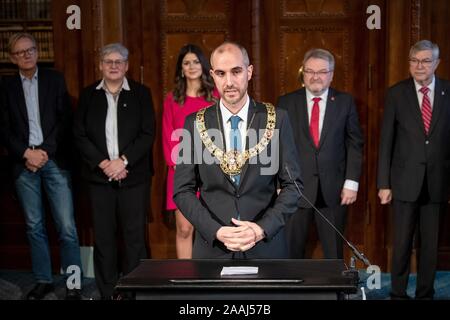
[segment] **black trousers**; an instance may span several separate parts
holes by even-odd
[[[120,187],[113,183],[108,184],[90,184],[90,194],[93,216],[94,237],[95,241],[94,252],[94,267],[96,282],[102,298],[108,298],[113,295],[114,289],[119,277],[118,266],[118,242],[117,236],[118,228],[121,229],[125,247],[125,260],[123,264],[123,274],[126,274],[133,270],[139,264],[140,260],[146,258],[145,237],[145,226],[147,211],[147,204],[149,195],[148,188],[144,183],[128,187]]]
[[[290,259],[304,259],[310,226],[314,218],[319,238],[323,248],[324,258],[329,259],[343,259],[343,241],[327,222],[317,213],[311,208],[299,208],[297,212],[290,217],[286,225],[286,230]],[[323,198],[320,186],[318,188],[317,198],[314,204],[331,223],[342,233],[344,232],[347,206],[341,206],[327,207]]]
[[[443,203],[432,203],[430,200],[426,180],[426,178],[418,201],[414,202],[408,202],[396,200],[393,201],[393,214],[392,218],[393,238],[393,249],[391,271],[391,295],[393,298],[400,297],[406,297],[406,292],[410,270],[410,261],[413,245],[414,233],[417,225],[420,244],[418,258],[418,266],[417,283],[415,295],[417,299],[422,299],[433,298],[434,292],[434,282],[437,263],[438,241],[440,214],[443,207]]]

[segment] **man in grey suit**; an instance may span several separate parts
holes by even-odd
[[[409,299],[406,293],[414,233],[417,223],[420,237],[420,248],[416,294],[416,299],[433,299],[434,291],[433,286],[437,262],[439,219],[441,210],[448,198],[448,189],[450,158],[450,82],[437,78],[434,74],[439,64],[439,49],[437,45],[427,40],[421,40],[411,47],[409,58],[409,65],[411,77],[394,85],[387,92],[380,142],[378,169],[378,181],[379,197],[383,205],[393,201],[393,251],[391,271],[392,286],[391,295],[392,299]]]
[[[194,225],[196,232],[193,250],[193,258],[288,258],[284,228],[285,218],[296,211],[299,197],[294,181],[301,187],[299,162],[296,154],[292,132],[286,112],[282,110],[276,110],[272,105],[259,103],[250,98],[247,93],[248,83],[252,76],[253,67],[250,63],[246,49],[237,44],[226,41],[212,52],[211,59],[211,73],[221,97],[219,102],[212,106],[187,117],[175,175],[174,200],[187,219]],[[277,182],[281,187],[281,192],[277,195]],[[195,194],[200,190],[200,200]]]
[[[305,188],[304,194],[342,234],[344,230],[347,206],[356,201],[363,155],[363,139],[354,100],[350,95],[329,87],[333,78],[335,61],[333,55],[328,51],[321,49],[311,49],[305,54],[303,62],[303,80],[305,87],[280,97],[278,103],[279,108],[287,110],[293,127],[295,140],[299,154]],[[309,227],[314,217],[325,258],[332,259],[343,257],[343,247],[342,240],[324,219],[316,214],[308,203],[302,199],[298,212],[292,216],[287,225],[287,231],[291,258],[304,258]]]

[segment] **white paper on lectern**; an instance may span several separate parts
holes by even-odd
[[[240,266],[236,266],[232,267],[223,267],[221,272],[220,274],[221,276],[228,275],[251,275],[258,274],[258,267]]]

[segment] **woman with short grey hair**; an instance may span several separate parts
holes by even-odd
[[[152,146],[155,134],[154,112],[150,90],[144,86],[126,77],[128,66],[128,51],[120,42],[103,46],[100,56],[99,68],[102,73],[102,79],[84,89],[81,94],[75,116],[74,134],[76,143],[81,153],[83,160],[82,174],[89,182],[89,191],[92,208],[95,246],[94,251],[94,262],[96,283],[101,295],[102,299],[120,299],[114,288],[119,277],[118,265],[124,265],[123,274],[127,274],[136,267],[141,259],[146,258],[145,234],[146,216],[150,193],[148,189],[153,173],[152,156]],[[125,246],[125,264],[118,264],[117,228],[121,229]]]

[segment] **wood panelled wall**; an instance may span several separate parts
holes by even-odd
[[[224,40],[238,41],[245,46],[255,67],[254,76],[250,87],[251,95],[260,100],[276,103],[277,97],[299,87],[298,72],[304,52],[313,47],[323,47],[333,52],[337,61],[333,86],[354,95],[366,140],[364,159],[364,169],[357,202],[349,210],[346,236],[366,253],[372,262],[387,270],[389,260],[391,239],[389,207],[380,206],[377,199],[376,180],[377,151],[385,88],[408,76],[408,49],[417,39],[427,38],[438,43],[441,49],[441,64],[438,70],[438,76],[450,79],[450,44],[447,39],[450,28],[450,3],[445,0],[266,0],[164,0],[155,1],[133,0],[61,0],[52,2],[56,61],[55,67],[64,72],[75,109],[80,89],[98,79],[98,51],[104,44],[121,41],[130,49],[129,76],[151,87],[157,119],[158,133],[154,147],[155,172],[151,194],[151,208],[148,221],[148,243],[154,258],[175,258],[173,217],[164,213],[165,185],[165,166],[163,161],[160,135],[163,98],[172,88],[174,68],[179,48],[187,42],[198,44],[209,55],[214,48]],[[0,267],[30,267],[23,219],[9,184],[4,183],[1,188],[0,243]],[[86,187],[74,172],[77,223],[82,245],[93,245],[93,235]],[[443,218],[439,262],[441,268],[450,268],[450,220],[448,214]],[[65,26],[67,6],[75,4],[81,7],[81,30],[68,30]],[[366,29],[367,7],[375,4],[381,8],[381,30]],[[320,246],[312,233],[311,256],[320,257]],[[56,246],[52,246],[56,265],[58,261]],[[53,230],[50,242],[56,243]]]

